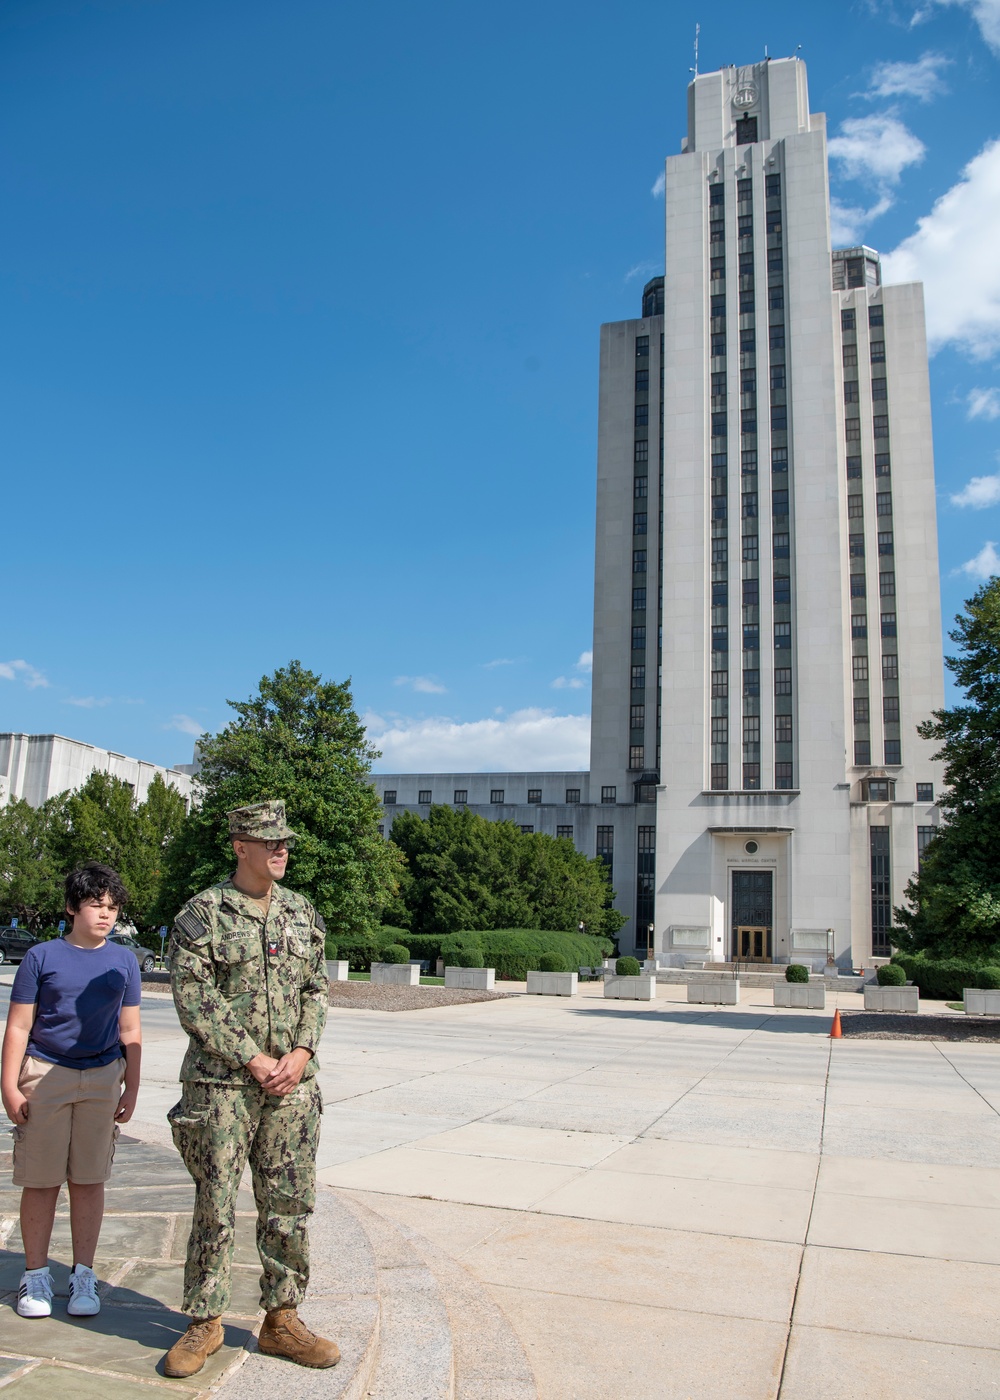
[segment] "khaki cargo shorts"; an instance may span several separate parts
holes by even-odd
[[[118,1131],[114,1121],[124,1079],[125,1061],[120,1057],[104,1067],[76,1070],[26,1055],[19,1074],[18,1087],[28,1100],[28,1121],[13,1128],[13,1185],[40,1188],[58,1186],[69,1180],[79,1185],[99,1184],[109,1179]]]

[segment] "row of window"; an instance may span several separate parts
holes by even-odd
[[[900,719],[899,697],[895,695],[884,695],[882,700],[883,722],[891,724],[898,724]],[[870,720],[870,711],[869,696],[855,696],[853,700],[853,711],[855,724],[867,724]]]
[[[710,770],[710,784],[713,791],[729,791],[729,763],[711,763]],[[742,789],[747,790],[760,790],[761,782],[761,766],[759,762],[744,762],[742,766]],[[776,790],[790,790],[793,786],[793,765],[789,762],[779,762],[774,764],[774,786]]]
[[[854,739],[854,762],[856,766],[869,766],[872,762],[872,751],[870,739]],[[888,766],[896,766],[901,764],[901,745],[900,740],[886,738],[883,743],[884,752],[882,762]]]
[[[742,651],[760,651],[760,628],[758,624],[742,624]],[[791,649],[791,624],[787,622],[775,622],[774,627],[774,649]],[[712,625],[712,650],[716,652],[729,650],[728,624]]]
[[[894,555],[894,544],[893,531],[877,531],[877,547],[879,556],[886,557]],[[863,531],[858,533],[849,533],[849,553],[851,558],[865,558],[865,540]]]
[[[844,398],[845,404],[855,404],[860,402],[860,385],[858,379],[846,379],[844,383]],[[871,381],[872,401],[886,401],[888,397],[887,392],[887,381],[885,377],[873,377]]]
[[[897,621],[895,612],[881,612],[880,617],[880,636],[888,638],[897,636]],[[863,639],[868,637],[868,620],[866,614],[851,614],[851,634],[853,639]]]
[[[742,743],[759,745],[761,736],[761,720],[759,715],[743,715],[742,720]],[[781,714],[774,717],[774,735],[776,743],[791,743],[793,739],[793,717],[789,714]],[[729,744],[729,722],[727,716],[713,716],[711,722],[711,743],[716,746]]]
[[[849,480],[860,479],[862,475],[862,457],[858,455],[849,455],[846,459],[846,475]],[[886,452],[875,454],[874,463],[876,477],[889,476],[891,472],[890,454]]]
[[[776,604],[791,604],[791,585],[790,576],[786,574],[775,574],[773,578],[773,599]],[[741,590],[742,606],[747,607],[757,607],[760,601],[759,588],[760,582],[759,578],[747,578],[742,580]],[[712,583],[712,607],[716,608],[728,606],[728,581],[720,580]]]
[[[843,365],[845,369],[858,367],[858,348],[856,343],[845,343],[842,348]],[[884,339],[871,339],[870,344],[870,363],[875,364],[884,363],[886,358]]]
[[[873,303],[868,308],[868,321],[869,327],[884,327],[884,306],[880,303]],[[857,327],[857,314],[855,308],[844,308],[841,312],[841,326],[843,331],[855,331]]]
[[[889,438],[889,415],[874,413],[872,420],[872,437],[877,440]],[[847,442],[859,442],[862,436],[861,429],[861,421],[859,417],[845,417],[845,438]]]
[[[773,675],[774,695],[779,696],[792,695],[792,671],[790,667],[775,667]],[[711,695],[713,699],[729,699],[729,672],[723,668],[711,672]],[[743,696],[750,698],[760,696],[760,671],[756,668],[744,668],[742,672],[743,688]]]
[[[894,780],[885,778],[868,778],[861,781],[861,801],[866,802],[894,802],[896,785]],[[916,785],[916,801],[921,802],[934,802],[934,787],[933,783],[919,782]],[[917,830],[937,831],[936,827],[921,828]]]
[[[601,793],[601,804],[616,803],[616,786],[602,786]],[[541,805],[543,801],[542,789],[528,789],[526,805]],[[565,804],[575,804],[581,801],[581,789],[568,787],[565,791]],[[453,793],[453,805],[468,805],[468,789],[456,789]],[[508,805],[504,789],[492,789],[490,793],[490,803]],[[418,790],[417,805],[429,805],[432,801],[432,790]],[[397,790],[386,790],[383,795],[383,805],[397,805]],[[511,805],[516,805],[516,800],[512,800]]]

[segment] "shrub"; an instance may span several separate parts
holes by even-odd
[[[972,960],[956,958],[948,959],[932,959],[922,955],[896,954],[892,962],[904,969],[906,977],[918,987],[923,998],[943,1001],[961,1000],[965,988],[979,988],[985,985],[984,979],[990,978],[998,971],[993,966],[980,964]]]
[[[545,972],[563,972],[567,971],[567,966],[563,957],[557,953],[544,953],[539,957],[538,964],[538,970]]]
[[[324,956],[327,961],[334,961],[338,960],[338,949],[337,944],[328,934],[325,940]]]
[[[641,966],[638,960],[631,956],[624,956],[617,959],[615,971],[617,976],[630,976],[632,977],[641,975]]]
[[[447,937],[442,940],[440,947],[440,955],[446,966],[473,968],[481,968],[485,966],[484,956],[478,933],[471,932]]]
[[[879,967],[876,974],[878,985],[893,987],[903,986],[907,980],[905,969],[897,964],[891,963]]]
[[[978,970],[974,986],[979,989],[988,990],[1000,990],[1000,967],[994,966],[986,966]]]
[[[410,961],[410,949],[400,944],[392,943],[381,949],[378,960],[384,963],[395,964],[404,964]]]
[[[497,979],[524,981],[528,970],[538,970],[541,956],[545,953],[557,953],[562,957],[566,966],[572,969],[582,965],[600,965],[602,959],[610,953],[612,946],[610,940],[593,936],[567,932],[529,929],[503,929],[483,932],[477,935],[481,940],[486,966],[495,967]]]
[[[789,964],[785,969],[785,978],[787,983],[808,983],[809,979],[809,971],[808,967],[798,964]]]

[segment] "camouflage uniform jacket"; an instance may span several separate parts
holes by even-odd
[[[244,1066],[260,1052],[277,1059],[299,1046],[312,1051],[303,1079],[316,1075],[316,1050],[324,1027],[329,989],[324,959],[325,928],[322,918],[305,897],[274,884],[267,917],[255,902],[227,880],[189,899],[177,916],[170,940],[171,985],[178,1017],[190,1040],[180,1073],[181,1082],[208,1082],[245,1085],[254,1081]]]

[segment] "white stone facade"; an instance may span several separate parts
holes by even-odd
[[[178,790],[190,807],[192,796],[192,777],[187,773],[155,765],[57,735],[36,735],[0,733],[0,807],[13,799],[23,799],[35,807],[62,792],[79,788],[94,771],[105,772],[128,783],[134,791],[136,802],[142,802],[155,775]]]
[[[578,848],[595,856],[600,832],[613,826],[615,906],[630,918],[620,943],[644,951],[651,921],[658,959],[669,964],[760,959],[850,970],[887,954],[890,916],[917,865],[919,844],[939,822],[934,798],[942,773],[915,727],[944,701],[928,371],[921,286],[881,287],[878,254],[867,248],[831,250],[825,118],[809,111],[805,65],[789,59],[700,75],[689,86],[689,129],[680,154],[666,160],[666,275],[646,286],[641,318],[601,327],[591,766],[589,774],[379,775],[378,788],[419,811],[418,788],[450,803],[457,788],[480,813],[553,832],[570,824]],[[582,792],[575,810],[557,799],[569,781]],[[542,805],[525,804],[527,790],[545,788]]]

